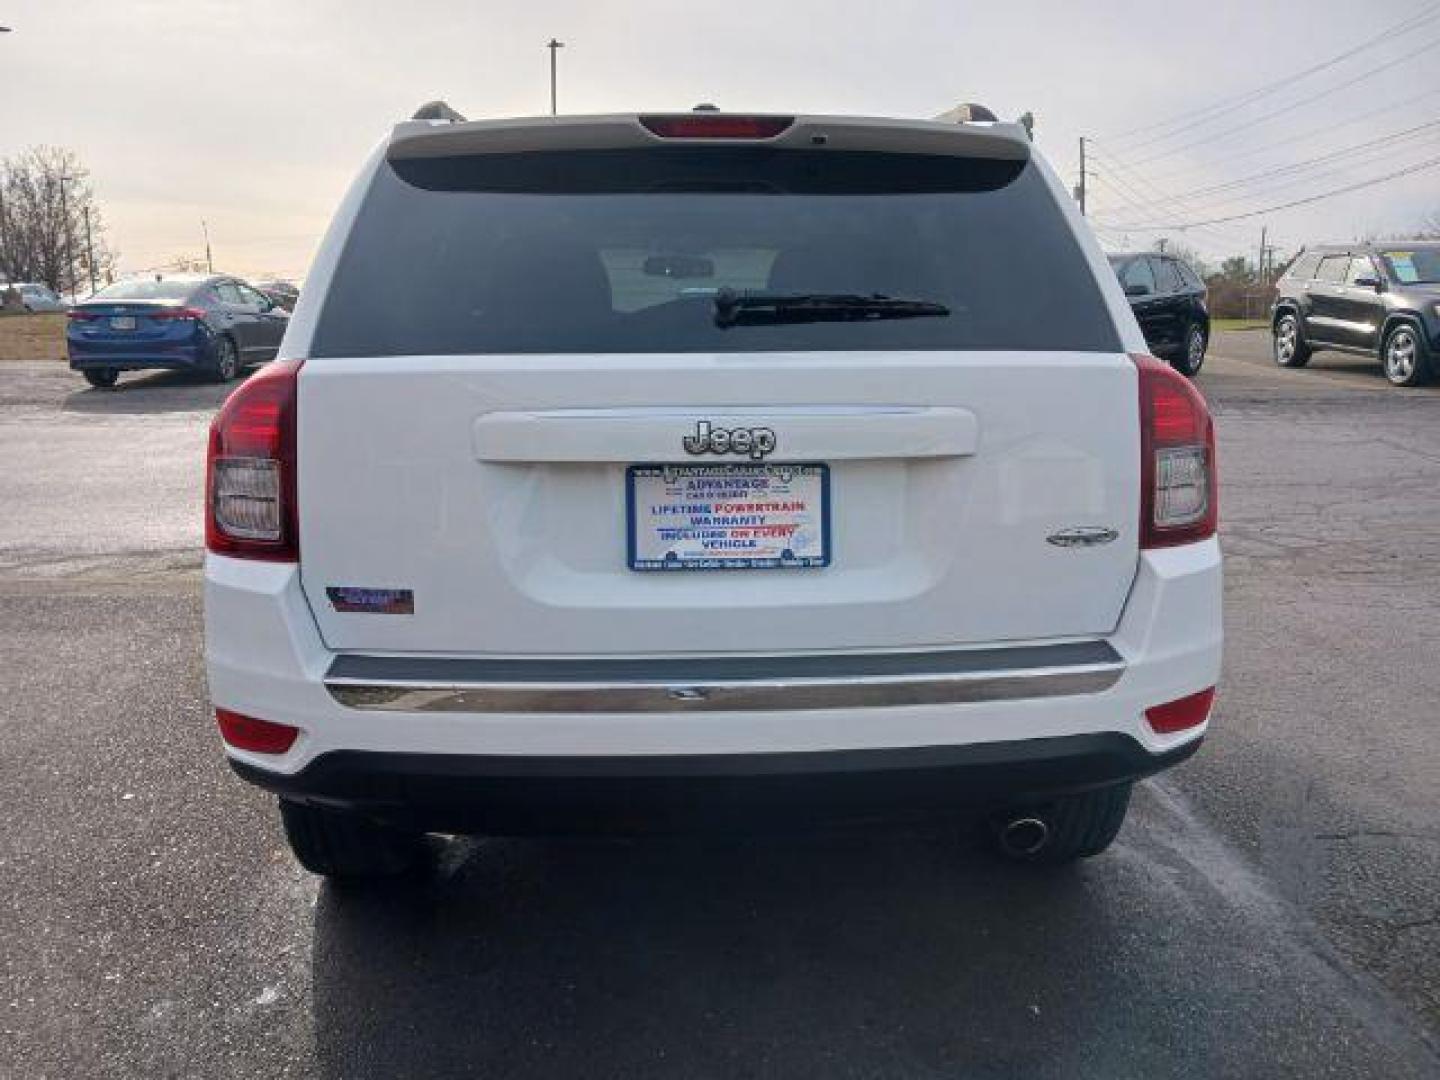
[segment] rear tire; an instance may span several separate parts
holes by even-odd
[[[398,876],[417,867],[424,851],[422,834],[393,828],[348,811],[297,803],[281,798],[279,808],[287,839],[294,855],[304,868],[315,874],[337,879],[363,880]]]
[[[1061,865],[1100,854],[1110,846],[1124,822],[1128,809],[1132,787],[1129,782],[1057,799],[1050,803],[1027,808],[1011,808],[993,819],[989,833],[992,847],[998,854],[1011,861],[1045,865]],[[1005,825],[1021,817],[1043,822],[1048,831],[1044,843],[1036,849],[1019,851],[1007,846],[1002,839]],[[1033,839],[1033,826],[1027,826],[1029,833],[1023,840]]]
[[[1286,313],[1276,322],[1272,332],[1272,351],[1275,362],[1281,367],[1298,368],[1306,366],[1311,358],[1312,350],[1305,341],[1297,317],[1291,313]]]
[[[118,379],[118,372],[114,369],[101,368],[97,369],[87,369],[82,372],[83,376],[92,387],[108,389],[114,387]]]
[[[240,367],[238,350],[233,340],[227,336],[216,337],[213,347],[213,356],[210,371],[211,379],[218,383],[228,383],[237,377]]]
[[[1199,374],[1204,362],[1208,339],[1204,326],[1199,323],[1193,323],[1187,331],[1180,351],[1173,363],[1173,367],[1182,374],[1193,379]]]
[[[1432,376],[1430,358],[1422,336],[1412,324],[1402,323],[1393,328],[1387,335],[1381,350],[1382,363],[1386,377],[1394,385],[1402,387],[1416,387],[1428,383]]]

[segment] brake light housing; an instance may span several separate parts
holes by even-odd
[[[160,307],[149,313],[151,319],[157,321],[203,321],[206,315],[203,310],[191,307]]]
[[[72,308],[66,313],[68,320],[76,322],[84,322],[93,321],[100,317],[94,312],[79,308]]]
[[[210,552],[231,557],[281,562],[299,561],[296,431],[298,380],[302,360],[275,361],[260,370],[230,396],[210,426],[206,476],[206,544]]]
[[[1146,354],[1131,356],[1138,370],[1141,441],[1141,498],[1140,545],[1143,550],[1193,543],[1215,536],[1218,525],[1218,486],[1213,422],[1206,403],[1191,382],[1168,365]]]
[[[781,116],[746,116],[704,112],[672,115],[644,115],[639,118],[641,125],[660,138],[758,140],[776,138],[794,124],[794,118]]]

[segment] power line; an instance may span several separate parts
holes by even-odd
[[[1181,232],[1192,235],[1192,239],[1212,245],[1218,249],[1231,251],[1238,247],[1248,246],[1251,238],[1225,226],[1202,226],[1179,228],[1161,226],[1131,229],[1127,226],[1107,224],[1104,220],[1095,221],[1092,214],[1092,220],[1097,227],[1123,233],[1129,231],[1152,232]],[[1144,206],[1129,198],[1114,185],[1114,177],[1101,175],[1097,177],[1103,186],[1107,187],[1125,204],[1144,213],[1154,212],[1155,206]]]
[[[1304,141],[1319,135],[1328,135],[1366,119],[1382,114],[1391,114],[1409,105],[1440,93],[1440,86],[1433,86],[1413,96],[1394,102],[1389,102],[1335,123],[1331,123],[1280,139],[1268,138],[1260,145],[1211,159],[1209,165],[1233,161],[1263,153],[1276,148]],[[1191,166],[1159,174],[1155,179],[1161,182],[1192,172]]]
[[[1381,147],[1389,148],[1390,144],[1412,138],[1417,135],[1440,126],[1440,118],[1399,132],[1393,133],[1306,160],[1266,170],[1227,182],[1184,192],[1181,197],[1192,198],[1241,187],[1284,174],[1302,172],[1314,166]]]
[[[1205,226],[1246,219],[1312,203],[1379,184],[1440,165],[1440,157],[1436,157],[1381,176],[1344,186],[1325,192],[1256,210],[1194,222],[1164,226],[1148,226],[1123,223],[1114,224],[1112,228],[1146,231],[1173,229],[1180,230]]]
[[[1146,214],[1162,213],[1197,214],[1207,212],[1198,208],[1187,207],[1177,203],[1166,204],[1159,200],[1147,198],[1115,172],[1107,172],[1096,177],[1102,186],[1108,189],[1123,203]],[[1113,216],[1113,212],[1103,212],[1099,215],[1103,221],[1107,213]],[[1221,230],[1211,230],[1216,237],[1221,237]]]
[[[1338,64],[1389,39],[1395,35],[1424,24],[1440,14],[1440,4],[1433,4],[1427,8],[1357,45],[1313,66],[1234,97],[1184,112],[1163,120],[1118,133],[1110,137],[1117,142],[1125,140],[1132,136],[1204,115],[1205,119],[1196,119],[1192,122],[1167,133],[1133,144],[1131,150],[1168,138],[1190,128],[1201,125],[1221,114],[1234,110]]]
[[[1329,97],[1358,83],[1393,70],[1398,66],[1414,59],[1440,44],[1440,38],[1435,38],[1410,52],[1394,59],[1387,66],[1371,68],[1350,79],[1302,99],[1260,115],[1247,122],[1246,131],[1267,121]],[[1236,129],[1230,128],[1203,136],[1167,150],[1163,150],[1132,162],[1136,166],[1169,157],[1197,146],[1234,136],[1238,133]]]
[[[1110,179],[1122,184],[1142,201],[1163,213],[1177,213],[1181,215],[1201,215],[1211,212],[1208,207],[1194,205],[1191,200],[1183,196],[1177,196],[1161,188],[1143,175],[1120,162],[1112,152],[1106,151],[1103,162],[1114,175]],[[1119,175],[1120,171],[1133,177],[1137,183],[1142,184],[1149,190],[1155,192],[1159,198],[1143,196]],[[1217,236],[1231,230],[1210,230]],[[1236,243],[1236,239],[1232,237],[1225,242]],[[1249,238],[1245,237],[1243,242],[1248,244]]]

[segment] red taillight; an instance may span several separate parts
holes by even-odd
[[[206,313],[202,310],[190,307],[160,307],[148,313],[151,319],[157,321],[178,321],[182,320],[203,321]]]
[[[749,116],[736,116],[721,114],[683,114],[670,116],[640,116],[640,123],[648,130],[661,138],[766,139],[778,136],[793,124],[793,117]]]
[[[1158,734],[1171,734],[1198,726],[1207,720],[1215,698],[1215,687],[1147,709],[1145,714],[1150,727]]]
[[[89,321],[93,321],[99,317],[98,313],[77,308],[72,308],[67,313],[67,318],[72,321],[82,322]]]
[[[1196,542],[1215,535],[1218,519],[1218,491],[1213,424],[1204,399],[1189,380],[1153,357],[1137,353],[1132,358],[1138,369],[1141,434],[1141,477],[1142,485],[1140,539],[1141,548],[1155,548]]]
[[[217,707],[214,714],[223,740],[236,749],[268,754],[282,754],[289,750],[299,736],[299,729],[292,726],[254,718]]]
[[[231,395],[211,424],[207,462],[206,541],[209,551],[234,557],[287,562],[299,561],[298,512],[296,497],[296,431],[297,377],[303,361],[277,361],[264,367]]]

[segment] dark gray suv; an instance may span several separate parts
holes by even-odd
[[[1277,298],[1272,318],[1273,357],[1280,366],[1304,367],[1316,351],[1330,350],[1374,356],[1380,361],[1388,380],[1398,386],[1419,386],[1431,380],[1440,351],[1440,242],[1399,241],[1369,244],[1329,245],[1305,250],[1290,266],[1277,284]]]

